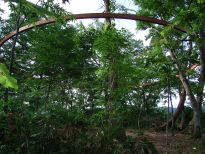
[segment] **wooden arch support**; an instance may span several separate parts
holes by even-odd
[[[170,23],[164,20],[162,20],[150,17],[143,16],[139,16],[134,14],[128,14],[110,13],[87,13],[85,14],[75,14],[71,16],[66,17],[65,20],[68,21],[74,19],[86,19],[103,18],[112,18],[121,19],[136,20],[145,22],[152,23],[165,26],[169,25]],[[36,27],[44,26],[45,25],[55,23],[57,20],[53,18],[46,20],[40,20],[36,22],[32,23],[22,27],[19,29],[19,33],[21,33],[33,28]],[[12,38],[12,37],[16,35],[16,33],[18,32],[14,31],[12,32],[4,37],[4,38],[0,40],[0,47],[7,41]],[[182,32],[186,33],[187,31],[186,29],[176,26],[174,28]]]

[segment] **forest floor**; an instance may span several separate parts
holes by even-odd
[[[145,131],[143,136],[148,139],[148,140],[154,144],[159,153],[160,154],[205,154],[205,136],[202,137],[202,139],[197,139],[191,138],[191,136],[187,134],[184,134],[175,132],[174,136],[173,136],[169,133],[167,138],[167,136],[165,132],[146,131]],[[140,137],[135,129],[129,129],[126,131],[126,135],[129,136],[136,138]]]

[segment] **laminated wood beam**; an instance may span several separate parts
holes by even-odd
[[[104,18],[108,18],[123,19],[139,21],[143,21],[144,22],[156,24],[166,26],[170,24],[170,23],[164,20],[162,20],[155,18],[143,16],[139,16],[134,14],[128,14],[110,13],[86,13],[84,14],[75,14],[65,17],[65,20],[68,21],[75,19],[89,19]],[[33,28],[38,27],[39,27],[50,24],[54,23],[58,20],[54,18],[49,18],[51,19],[44,20],[40,20],[38,21],[24,26],[19,29],[19,33],[21,33]],[[7,41],[12,38],[12,37],[16,35],[16,31],[13,31],[0,40],[0,47]],[[177,26],[174,26],[175,29],[185,33],[187,32],[187,30],[181,27]]]

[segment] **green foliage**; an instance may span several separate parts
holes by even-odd
[[[5,65],[6,64],[0,63],[0,84],[1,84],[6,88],[12,88],[16,90],[18,89],[17,80],[9,75],[9,72]]]
[[[24,22],[26,23],[30,22],[34,22],[37,20],[38,20],[43,17],[44,18],[54,17],[58,19],[59,21],[63,22],[63,18],[68,15],[70,14],[65,11],[65,10],[61,8],[59,4],[56,4],[49,0],[47,1],[40,0],[37,4],[35,4],[26,0],[22,0],[18,1],[9,1],[9,5],[12,10],[17,11],[21,11],[22,14],[25,15],[26,19]],[[14,4],[16,3],[17,5]]]
[[[42,109],[37,112],[31,112],[29,105],[19,103],[17,104],[9,103],[9,104],[1,106],[0,110],[1,126],[0,124],[1,137],[0,148],[2,153],[23,153],[27,152],[36,153],[42,152],[40,153],[66,153],[70,152],[75,153],[120,153],[135,153],[139,151],[145,151],[150,149],[152,151],[150,144],[147,140],[141,140],[137,141],[137,146],[136,146],[136,141],[130,138],[129,138],[124,142],[122,142],[113,137],[108,135],[106,127],[99,128],[91,127],[85,123],[83,123],[86,115],[81,116],[83,114],[75,111],[70,111],[64,108],[60,105],[53,105],[48,107],[47,110]],[[117,131],[114,127],[112,131]],[[79,115],[81,118],[77,118]]]
[[[14,66],[15,70],[15,78],[11,77],[4,64],[0,64],[0,83],[7,88],[20,89],[16,93],[9,92],[9,99],[7,104],[3,103],[4,88],[1,88],[0,119],[0,152],[5,153],[99,153],[157,153],[155,147],[143,136],[144,129],[155,128],[164,122],[164,112],[156,107],[161,98],[167,97],[169,87],[173,96],[180,83],[177,78],[178,70],[173,67],[176,61],[172,61],[169,53],[170,49],[174,49],[178,61],[182,64],[181,71],[186,71],[191,65],[199,62],[198,47],[203,47],[204,39],[195,37],[204,25],[203,1],[188,1],[180,0],[176,2],[169,0],[164,1],[148,0],[134,0],[139,7],[139,14],[166,20],[170,22],[169,26],[165,27],[139,22],[137,27],[143,29],[150,28],[148,39],[152,39],[149,47],[144,47],[141,41],[135,40],[133,36],[128,30],[115,28],[114,23],[111,27],[98,21],[88,26],[80,25],[71,25],[64,22],[64,17],[69,14],[52,1],[41,1],[38,5],[22,0],[21,3],[10,2],[11,13],[9,20],[1,23],[1,36],[13,30],[16,25],[16,15],[19,11],[23,18],[23,25],[40,19],[55,18],[59,21],[55,24],[38,27],[21,34],[17,41]],[[7,42],[1,49],[1,58],[7,62],[10,57],[9,50],[13,42]],[[128,127],[139,128],[138,135],[139,139],[128,137],[124,134]],[[190,29],[189,33],[183,34],[174,29],[174,25],[180,25]],[[192,71],[187,73],[189,79],[196,80],[197,74]],[[196,41],[193,45],[193,52],[189,53],[189,42],[185,39]],[[190,120],[192,115],[191,110],[184,109],[187,114],[186,120]],[[190,84],[193,92],[197,93],[197,86],[194,82]],[[115,0],[111,2],[113,12],[116,8]],[[111,109],[108,108],[111,103]]]
[[[205,1],[205,0],[198,0],[198,3],[203,4]]]

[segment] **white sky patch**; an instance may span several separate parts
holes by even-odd
[[[64,8],[69,12],[76,13],[88,13],[99,12],[103,12],[103,4],[101,0],[70,0],[70,4],[66,4]]]
[[[23,103],[26,105],[29,105],[29,102],[24,101]]]
[[[176,97],[172,96],[172,98],[173,108],[177,108],[179,101],[180,100],[178,95],[178,93]],[[168,106],[168,102],[167,99],[163,98],[160,98],[160,104],[159,102],[158,106],[163,107],[167,107]],[[169,107],[171,107],[171,103],[170,101]]]
[[[8,17],[10,12],[8,8],[8,3],[6,3],[2,0],[0,0],[0,9],[1,9],[5,12],[1,13],[0,14],[2,18],[3,19],[7,19]]]

